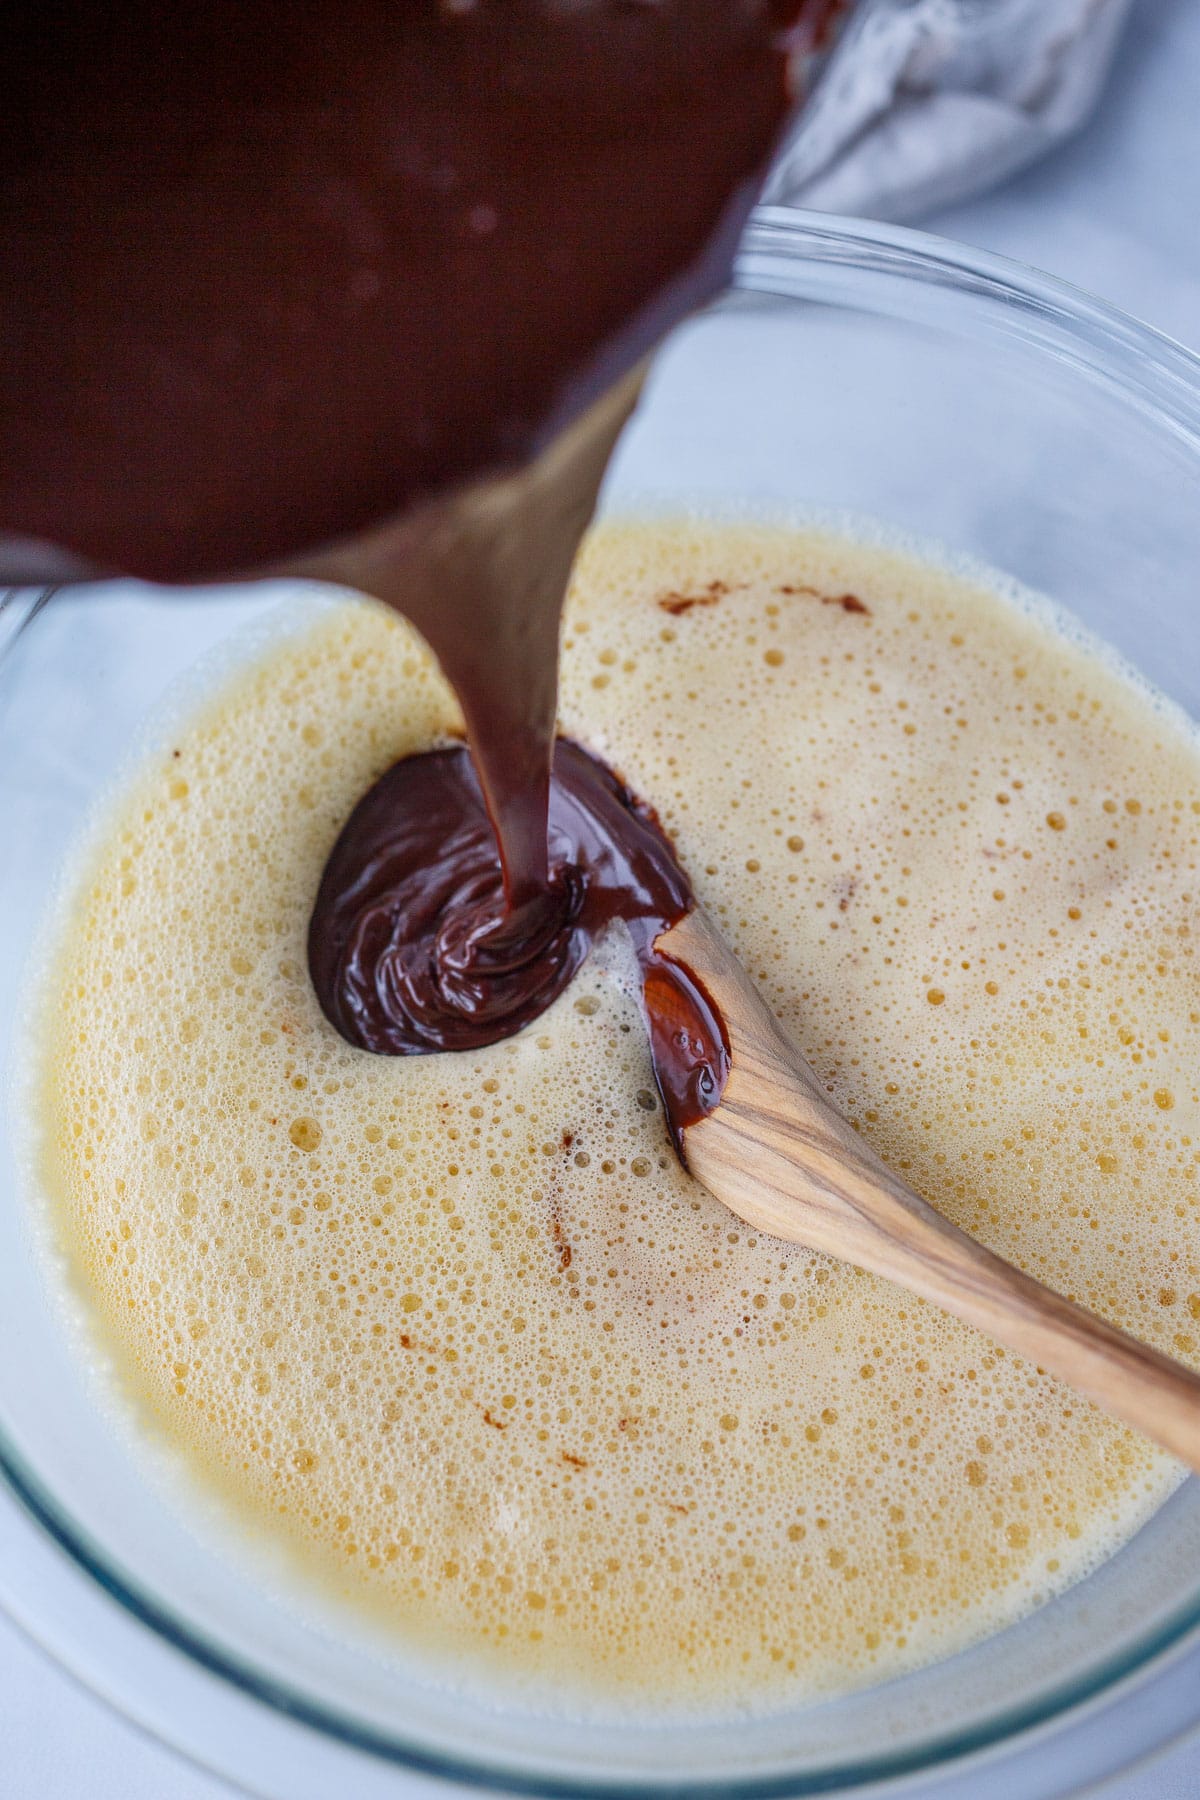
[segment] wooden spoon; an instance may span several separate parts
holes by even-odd
[[[726,1025],[732,1062],[718,1108],[682,1132],[684,1158],[691,1172],[734,1213],[756,1229],[851,1262],[928,1299],[1022,1355],[1200,1471],[1200,1376],[1057,1294],[971,1239],[898,1178],[829,1102],[809,1064],[782,1029],[709,917],[699,907],[658,938],[655,949],[691,971],[716,1005]]]

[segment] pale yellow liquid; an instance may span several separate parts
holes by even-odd
[[[305,929],[323,862],[353,802],[393,759],[440,741],[459,721],[431,658],[397,619],[351,601],[268,650],[188,718],[109,812],[69,910],[41,994],[43,1175],[98,1335],[157,1429],[248,1528],[290,1542],[297,1575],[354,1597],[424,1654],[544,1678],[542,1692],[722,1709],[847,1689],[946,1654],[1019,1616],[1112,1553],[1175,1484],[1175,1464],[1010,1353],[876,1278],[750,1233],[683,1172],[664,1133],[626,949],[614,936],[546,1016],[515,1039],[478,1054],[397,1060],[351,1050],[322,1018],[306,975]],[[563,669],[562,726],[604,754],[659,811],[699,892],[842,1109],[948,1215],[1007,1257],[1173,1354],[1200,1367],[1197,1084],[1200,996],[1191,932],[1200,842],[1200,752],[1178,722],[1099,660],[995,592],[888,551],[781,529],[689,525],[602,528],[587,545],[570,600]]]

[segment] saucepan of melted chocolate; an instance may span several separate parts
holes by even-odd
[[[497,841],[470,754],[457,745],[406,758],[384,773],[353,810],[325,867],[310,925],[307,956],[314,985],[326,1016],[349,1042],[374,1053],[402,1055],[481,1048],[528,1025],[557,998],[581,965],[598,933],[613,920],[624,920],[642,968],[654,1063],[674,1137],[717,1105],[729,1066],[724,1026],[700,984],[686,969],[655,952],[655,940],[693,908],[692,888],[657,817],[604,763],[572,741],[555,744],[547,830],[549,881],[539,895],[510,905]]]
[[[788,49],[813,47],[838,9],[836,0],[677,0],[647,7],[616,0],[355,1],[347,7],[298,8],[284,0],[223,0],[207,9],[82,0],[54,9],[14,1],[2,19],[7,131],[0,147],[0,342],[0,536],[11,534],[8,576],[61,578],[63,550],[88,569],[177,581],[260,568],[364,528],[483,472],[521,464],[683,315],[725,285],[737,235],[793,99]]]

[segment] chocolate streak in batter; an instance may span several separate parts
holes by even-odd
[[[720,1018],[689,971],[654,951],[655,939],[694,905],[690,883],[653,811],[634,796],[606,766],[575,743],[560,739],[555,747],[548,819],[549,902],[536,920],[508,908],[494,833],[469,753],[457,745],[397,762],[364,796],[345,825],[326,866],[310,925],[308,962],[324,1012],[345,1038],[368,1051],[401,1055],[478,1048],[509,1035],[539,1015],[565,988],[599,932],[615,918],[626,923],[642,970],[656,1074],[676,1144],[683,1129],[716,1107],[728,1070],[728,1045]]]

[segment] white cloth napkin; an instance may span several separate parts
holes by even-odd
[[[1103,85],[1131,0],[860,0],[823,68],[770,174],[763,200],[891,220],[914,218],[1000,181],[1074,131],[1087,118]]]

